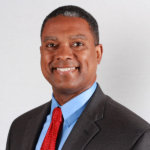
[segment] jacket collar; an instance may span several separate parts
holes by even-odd
[[[66,141],[62,149],[62,150],[71,149],[73,150],[76,149],[80,150],[85,148],[85,147],[98,132],[100,132],[101,129],[100,126],[97,126],[96,122],[101,119],[103,119],[105,107],[106,100],[106,96],[103,93],[99,86],[99,84],[95,92],[91,98],[90,99],[88,104],[83,112],[79,118],[71,132]]]

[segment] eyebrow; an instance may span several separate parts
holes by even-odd
[[[53,36],[48,36],[44,37],[43,43],[44,42],[48,41],[46,40],[51,40],[56,41],[57,39],[57,37]]]
[[[76,39],[80,39],[87,40],[86,36],[82,34],[79,34],[75,35],[69,36],[69,39],[73,40]],[[44,37],[43,43],[44,42],[45,42],[49,40],[56,41],[58,40],[57,37],[53,36],[48,36]]]
[[[87,40],[86,36],[82,34],[76,34],[78,35],[73,35],[68,38],[72,39],[80,39]]]

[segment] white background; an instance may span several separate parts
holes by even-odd
[[[72,4],[80,6],[91,13],[97,20],[99,24],[101,44],[102,42],[104,49],[102,61],[98,69],[98,80],[104,92],[120,103],[132,110],[149,122],[150,122],[150,44],[150,0],[70,0],[4,0],[0,0],[0,93],[0,150],[4,150],[8,132],[11,123],[16,117],[33,108],[50,100],[51,98],[51,88],[42,75],[40,68],[40,53],[39,49],[40,45],[40,30],[43,19],[54,9],[61,5]]]

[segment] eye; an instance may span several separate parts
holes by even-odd
[[[57,46],[57,45],[53,43],[50,43],[46,44],[47,49],[48,48],[52,48]]]
[[[83,46],[83,43],[81,42],[75,42],[71,45],[74,47],[78,47]]]

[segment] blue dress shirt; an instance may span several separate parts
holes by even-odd
[[[43,128],[37,143],[36,148],[35,150],[40,150],[41,147],[46,134],[48,129],[51,122],[52,113],[55,108],[59,106],[61,108],[63,117],[64,119],[62,131],[62,134],[59,145],[58,146],[58,150],[61,150],[67,138],[75,124],[77,120],[83,111],[88,101],[95,91],[97,86],[97,85],[96,81],[90,88],[83,92],[66,103],[64,105],[60,106],[55,99],[53,95],[52,96],[52,101],[50,114],[47,115],[47,117],[46,121],[43,126]]]

